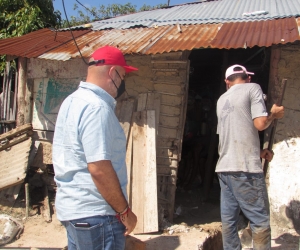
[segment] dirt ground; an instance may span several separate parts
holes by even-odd
[[[170,250],[174,249],[179,250],[217,250],[222,249],[221,244],[221,228],[219,206],[219,189],[217,184],[215,183],[211,190],[209,200],[205,202],[201,202],[202,192],[202,187],[195,187],[188,191],[178,189],[176,195],[176,201],[175,210],[176,212],[173,225],[166,223],[163,231],[154,234],[134,235],[133,236],[145,242],[147,250]],[[0,214],[7,214],[19,219],[23,222],[24,229],[19,239],[15,239],[7,245],[0,246],[0,249],[43,249],[52,250],[64,249],[67,245],[67,241],[65,229],[56,218],[55,209],[52,208],[52,221],[48,223],[40,213],[41,199],[32,199],[31,204],[30,215],[28,219],[25,219],[25,201],[23,196],[20,194],[13,208],[5,206],[0,206]],[[272,228],[272,249],[299,250],[299,235],[293,230],[283,230],[274,226]],[[53,205],[54,201],[55,192],[49,192],[50,203]],[[37,188],[33,193],[36,198],[41,190]]]

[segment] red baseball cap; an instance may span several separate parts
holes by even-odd
[[[103,65],[117,65],[123,67],[127,73],[138,70],[137,68],[127,65],[123,54],[118,48],[110,46],[105,46],[95,50],[91,56],[92,58],[93,56],[94,61],[89,62],[89,66],[92,65],[100,66]]]

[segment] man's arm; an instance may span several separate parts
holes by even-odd
[[[113,167],[110,160],[102,160],[96,162],[88,163],[88,169],[97,188],[99,192],[102,196],[113,209],[118,213],[124,211],[128,205],[128,204],[124,196],[120,186],[119,180]],[[126,227],[127,231],[126,229],[125,236],[131,233],[135,227],[137,219],[134,213],[130,209],[126,217],[125,215],[124,221],[122,218],[122,222]]]
[[[275,103],[272,107],[271,112],[269,116],[258,117],[253,120],[254,124],[255,127],[260,131],[264,130],[270,126],[274,119],[281,119],[284,115],[284,107],[282,106],[277,106]]]

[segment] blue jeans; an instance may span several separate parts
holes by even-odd
[[[69,221],[62,221],[62,224],[66,227],[68,240],[68,250],[121,250],[125,249],[125,226],[114,216],[95,216],[91,217],[79,219]],[[90,225],[81,227],[75,226],[76,223],[87,223]]]
[[[271,236],[269,206],[268,196],[264,177],[263,173],[226,172],[218,173],[221,189],[221,210],[222,230],[223,246],[224,250],[238,250],[242,249],[240,240],[238,235],[237,226],[240,210],[241,210],[250,222],[250,227],[252,231],[253,247],[254,250],[267,250],[271,249]]]

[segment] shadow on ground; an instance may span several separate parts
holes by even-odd
[[[194,187],[188,191],[183,189],[178,188],[176,192],[175,204],[175,208],[174,223],[176,224],[185,223],[189,226],[217,222],[221,222],[220,211],[220,188],[218,182],[215,181],[212,186],[208,198],[204,203],[203,198],[203,187],[199,186],[198,187]]]

